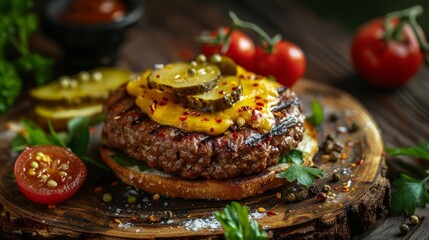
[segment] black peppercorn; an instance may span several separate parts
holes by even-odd
[[[336,172],[335,171],[332,175],[332,181],[336,182],[340,180],[341,178],[341,177],[340,173]]]
[[[314,186],[310,186],[308,189],[308,195],[309,197],[313,197],[316,196],[319,191],[318,187],[313,185]]]

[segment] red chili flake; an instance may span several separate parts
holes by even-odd
[[[212,128],[211,127],[210,132],[214,132],[214,128]]]
[[[156,78],[160,78],[160,75],[158,74],[157,73]]]
[[[120,183],[117,181],[113,181],[113,183],[112,181],[110,185],[112,186],[116,186]]]
[[[355,163],[358,165],[362,165],[364,162],[364,160],[362,159],[359,160]]]
[[[266,99],[263,100],[264,103],[268,103],[268,100]]]
[[[223,85],[227,85],[227,82],[224,82]]]
[[[136,216],[132,216],[131,219],[133,221],[137,221],[137,217]]]
[[[162,98],[162,99],[167,102],[169,101],[169,99],[165,97]]]
[[[255,99],[256,100],[260,100],[262,98],[260,96],[256,96]]]
[[[254,83],[253,86],[256,87],[258,86],[258,83]]]
[[[207,117],[205,117],[200,120],[202,121],[209,121],[209,118]]]
[[[184,114],[182,115],[186,116],[190,114],[188,111],[186,111],[182,113]]]
[[[215,120],[215,122],[219,124],[220,123],[222,122],[222,119],[218,117],[216,117]]]
[[[251,109],[251,107],[249,106],[243,106],[240,108],[244,111],[247,111]]]
[[[267,211],[266,214],[266,215],[270,217],[270,216],[274,216],[278,214],[276,213],[271,211]]]
[[[222,90],[217,93],[224,95],[226,93],[224,92],[226,91]]]
[[[95,191],[97,193],[102,191],[103,190],[102,187],[97,187],[94,189],[94,193]]]
[[[161,102],[160,101],[159,106],[164,106],[168,104],[165,102]]]
[[[239,136],[238,135],[236,132],[233,132],[233,135],[234,139],[238,139]]]
[[[89,128],[89,130],[90,134],[91,134],[95,133],[96,129],[97,128],[93,126]]]
[[[142,92],[145,94],[148,92],[144,91]]]
[[[257,102],[256,105],[258,106],[262,106],[260,107],[264,106],[264,104],[260,102]]]
[[[183,122],[184,121],[187,119],[187,116],[181,116],[180,115],[179,120]]]
[[[48,209],[55,209],[56,207],[56,205],[54,204],[49,204],[48,207]]]
[[[242,78],[246,77],[244,76],[246,75],[241,74],[237,77]]]
[[[270,137],[267,137],[267,141],[270,141],[268,142],[272,141],[273,137],[272,136],[268,136]]]
[[[256,107],[256,110],[261,111],[262,111],[263,108],[259,107]]]
[[[140,88],[145,89],[146,89],[146,87],[142,85],[139,85]]]
[[[233,91],[237,90],[239,88],[237,87],[233,87],[232,90]]]

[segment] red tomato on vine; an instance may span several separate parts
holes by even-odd
[[[305,56],[302,50],[298,46],[291,42],[287,41],[280,41],[275,44],[271,52],[269,52],[261,47],[258,47],[256,51],[255,58],[256,59],[255,64],[254,71],[258,74],[269,76],[274,76],[278,82],[287,87],[292,87],[303,75],[305,71],[306,67],[306,61]]]
[[[239,65],[243,67],[248,70],[252,70],[255,52],[255,46],[251,38],[246,34],[240,30],[234,29],[228,37],[228,34],[231,28],[227,27],[220,27],[219,29],[213,30],[208,38],[205,39],[209,40],[201,45],[201,50],[203,54],[209,57],[215,54],[221,54],[229,57],[235,61]],[[223,48],[226,44],[225,52],[222,52]]]
[[[387,15],[385,20],[381,19],[375,19],[362,26],[358,31],[354,37],[351,48],[351,57],[355,70],[366,80],[371,84],[380,87],[385,87],[389,88],[401,86],[408,82],[419,70],[424,60],[424,54],[422,50],[426,44],[420,27],[415,20],[416,16],[423,10],[418,6],[393,13]]]

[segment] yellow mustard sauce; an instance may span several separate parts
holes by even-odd
[[[176,100],[174,94],[168,92],[155,89],[149,89],[147,83],[147,78],[151,72],[150,70],[143,72],[139,78],[134,81],[130,81],[127,85],[127,90],[129,94],[136,97],[136,105],[154,121],[160,124],[174,127],[189,132],[202,132],[211,135],[218,135],[222,134],[241,117],[245,120],[246,124],[250,125],[254,128],[270,131],[275,121],[271,108],[278,103],[278,94],[277,90],[281,85],[246,71],[242,68],[238,66],[237,75],[241,80],[242,88],[242,96],[233,106],[223,111],[212,113],[200,111],[186,106]]]

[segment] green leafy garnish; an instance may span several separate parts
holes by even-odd
[[[310,167],[306,167],[302,166],[303,160],[303,152],[297,150],[293,150],[280,158],[280,162],[285,163],[289,163],[290,165],[288,169],[284,170],[276,175],[277,178],[285,178],[287,181],[292,182],[296,180],[298,183],[306,187],[310,186],[315,183],[315,178],[323,177],[324,173],[322,169]]]
[[[426,188],[426,185],[429,180],[429,176],[421,180],[419,180],[405,174],[401,174],[399,179],[394,180],[393,185],[395,186],[395,190],[392,194],[392,203],[391,212],[395,214],[400,214],[406,212],[409,214],[414,214],[416,206],[421,208],[425,208],[426,204],[429,203],[429,195]],[[398,156],[402,155],[407,156],[429,160],[429,144],[421,144],[421,145],[409,147],[390,148],[386,148],[387,153],[392,156]],[[426,170],[426,174],[429,174],[429,169]]]
[[[116,152],[115,154],[111,155],[110,156],[111,159],[115,161],[118,165],[125,167],[132,167],[136,166],[140,168],[138,170],[143,171],[148,169],[148,166],[143,162],[130,157],[126,154],[122,152]]]
[[[256,221],[249,222],[248,216],[248,212],[249,208],[246,206],[242,206],[237,202],[231,202],[231,204],[225,207],[224,211],[220,212],[215,212],[216,219],[220,222],[225,232],[224,235],[226,240],[241,240],[256,239],[260,240],[264,239],[268,239],[267,235],[265,231],[261,229]]]
[[[323,122],[324,118],[324,112],[323,107],[318,100],[313,100],[312,103],[312,115],[306,117],[306,120],[311,123],[314,127],[320,126]]]
[[[426,144],[422,144],[417,146],[407,147],[391,148],[387,148],[385,149],[388,154],[392,156],[397,156],[404,155],[422,159],[429,160],[429,145],[427,142]]]
[[[76,117],[68,121],[67,127],[68,131],[64,132],[56,133],[49,122],[49,135],[46,134],[41,127],[30,121],[26,120],[22,120],[21,122],[27,134],[18,134],[11,144],[12,150],[16,151],[20,151],[24,150],[26,146],[48,145],[52,145],[70,148],[70,150],[76,154],[79,158],[86,162],[94,165],[106,171],[110,172],[110,169],[103,164],[90,158],[87,154],[90,136],[89,131],[89,119],[86,117]]]
[[[20,93],[22,85],[22,81],[18,73],[24,72],[31,73],[38,85],[45,83],[51,76],[53,61],[38,54],[30,51],[29,42],[30,35],[37,29],[38,23],[37,15],[31,12],[33,5],[33,0],[20,0],[6,1],[2,0],[0,4],[0,114],[7,110],[13,104]],[[18,54],[11,59],[7,53],[11,50]]]
[[[425,208],[427,202],[429,204],[429,195],[426,189],[426,184],[429,179],[429,176],[428,176],[422,180],[418,180],[411,177],[405,174],[401,174],[400,178],[395,180],[393,183],[397,190],[392,194],[392,206],[391,211],[395,214],[400,214],[406,211],[410,214],[414,214],[416,206],[421,208]],[[425,172],[429,174],[429,170]]]

